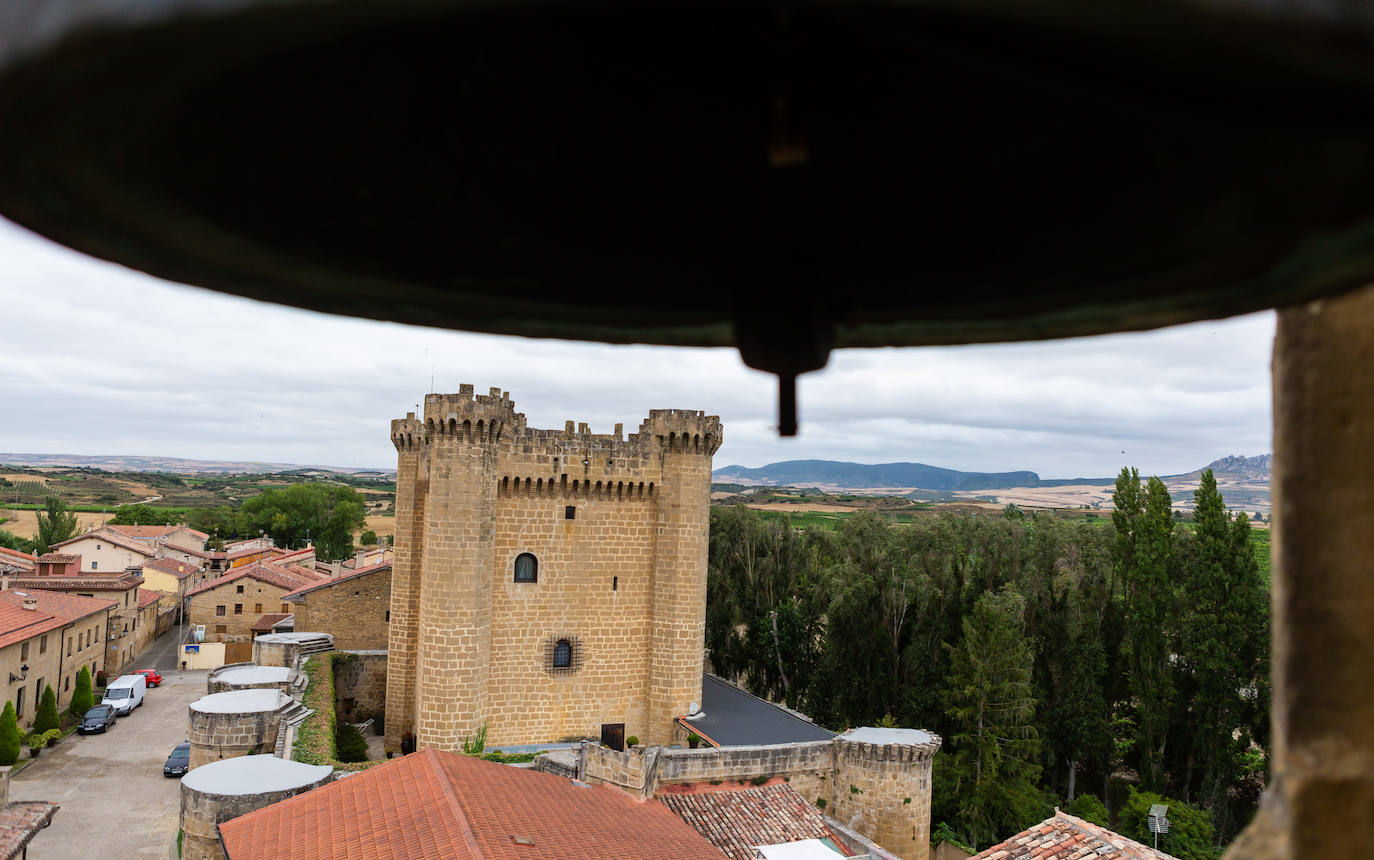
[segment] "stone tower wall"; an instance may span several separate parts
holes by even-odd
[[[398,452],[397,491],[395,497],[395,532],[392,570],[388,651],[386,746],[399,750],[403,732],[415,730],[415,690],[417,667],[420,580],[423,555],[422,529],[425,517],[425,498],[429,478],[420,466],[420,451],[425,445],[423,424],[411,412],[406,419],[392,421],[391,435]]]
[[[399,744],[400,732],[413,730],[420,745],[454,750],[486,722],[489,744],[529,743],[595,733],[606,722],[626,723],[626,734],[666,743],[674,719],[701,697],[710,459],[722,439],[719,420],[694,411],[654,410],[636,434],[592,434],[585,424],[552,431],[528,428],[506,393],[477,395],[465,384],[456,395],[427,395],[423,417],[392,422],[392,438],[398,450],[397,524],[387,700],[388,743]],[[540,560],[537,583],[514,583],[514,557],[528,551]],[[552,644],[563,637],[575,643],[572,671],[552,668]]]
[[[938,736],[924,744],[877,744],[849,741],[842,736],[835,739],[835,773],[830,816],[906,860],[928,860],[933,756],[941,744]]]
[[[181,860],[226,860],[217,828],[219,824],[328,783],[332,778],[332,773],[327,773],[317,781],[294,788],[250,794],[220,794],[193,790],[183,783],[181,787],[180,821],[184,835],[181,846]]]
[[[660,451],[663,486],[657,499],[652,622],[648,744],[670,744],[675,718],[689,713],[692,703],[701,703],[702,689],[708,548],[711,456],[719,443],[719,422],[690,411],[664,410],[651,412],[646,429],[655,437]]]

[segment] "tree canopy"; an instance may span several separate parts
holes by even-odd
[[[360,495],[351,487],[312,483],[298,483],[279,489],[269,489],[246,501],[234,519],[238,534],[253,535],[261,531],[271,536],[278,546],[303,546],[309,540],[326,560],[334,560],[353,555],[352,534],[365,524],[365,505]]]
[[[77,532],[77,518],[58,498],[49,496],[45,501],[45,509],[34,512],[37,519],[37,534],[34,540],[34,553],[41,554],[49,552],[52,546],[63,542],[75,536]]]

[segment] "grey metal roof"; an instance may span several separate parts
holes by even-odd
[[[780,707],[750,694],[707,673],[703,678],[702,707],[703,716],[693,719],[680,718],[679,723],[719,746],[746,746],[830,740],[835,734]]]

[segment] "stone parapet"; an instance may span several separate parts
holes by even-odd
[[[247,689],[277,689],[289,695],[295,686],[298,674],[296,670],[281,666],[259,666],[253,663],[235,663],[222,666],[212,670],[207,675],[207,693],[212,694]]]

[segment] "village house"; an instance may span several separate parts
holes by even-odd
[[[121,672],[138,652],[135,647],[136,637],[142,625],[140,617],[140,588],[145,580],[134,571],[122,570],[108,573],[82,572],[82,556],[69,553],[48,553],[38,557],[36,573],[8,577],[9,588],[38,589],[109,601],[115,605],[111,611],[109,634],[105,639],[104,667],[110,672]]]
[[[186,592],[202,583],[206,579],[197,566],[170,558],[151,559],[142,565],[141,574],[144,580],[143,591],[156,591],[166,596],[170,605],[175,606],[184,598]]]
[[[323,576],[300,568],[295,572],[270,564],[259,563],[236,568],[187,592],[189,624],[206,626],[206,642],[250,642],[253,637],[253,626],[268,613],[289,614],[293,609],[282,598],[299,588],[321,581]]]
[[[100,530],[121,536],[126,539],[135,540],[155,546],[171,546],[188,548],[203,551],[210,536],[185,525],[163,526],[119,525],[106,524]]]
[[[303,586],[283,596],[282,603],[289,604],[294,615],[293,628],[305,631],[327,633],[333,636],[335,648],[346,650],[382,650],[388,647],[391,589],[391,563],[384,563],[351,571],[345,570],[340,576]]]
[[[106,667],[104,641],[115,605],[108,600],[37,589],[14,588],[12,580],[7,588],[0,589],[0,697],[14,703],[21,727],[30,728],[45,685],[51,685],[58,699],[59,711],[70,704],[76,674],[84,666],[94,675]]]
[[[70,555],[76,555],[83,559],[81,572],[94,573],[119,572],[131,567],[141,567],[144,562],[158,556],[157,548],[147,543],[104,531],[96,530],[53,545],[50,550]]]

